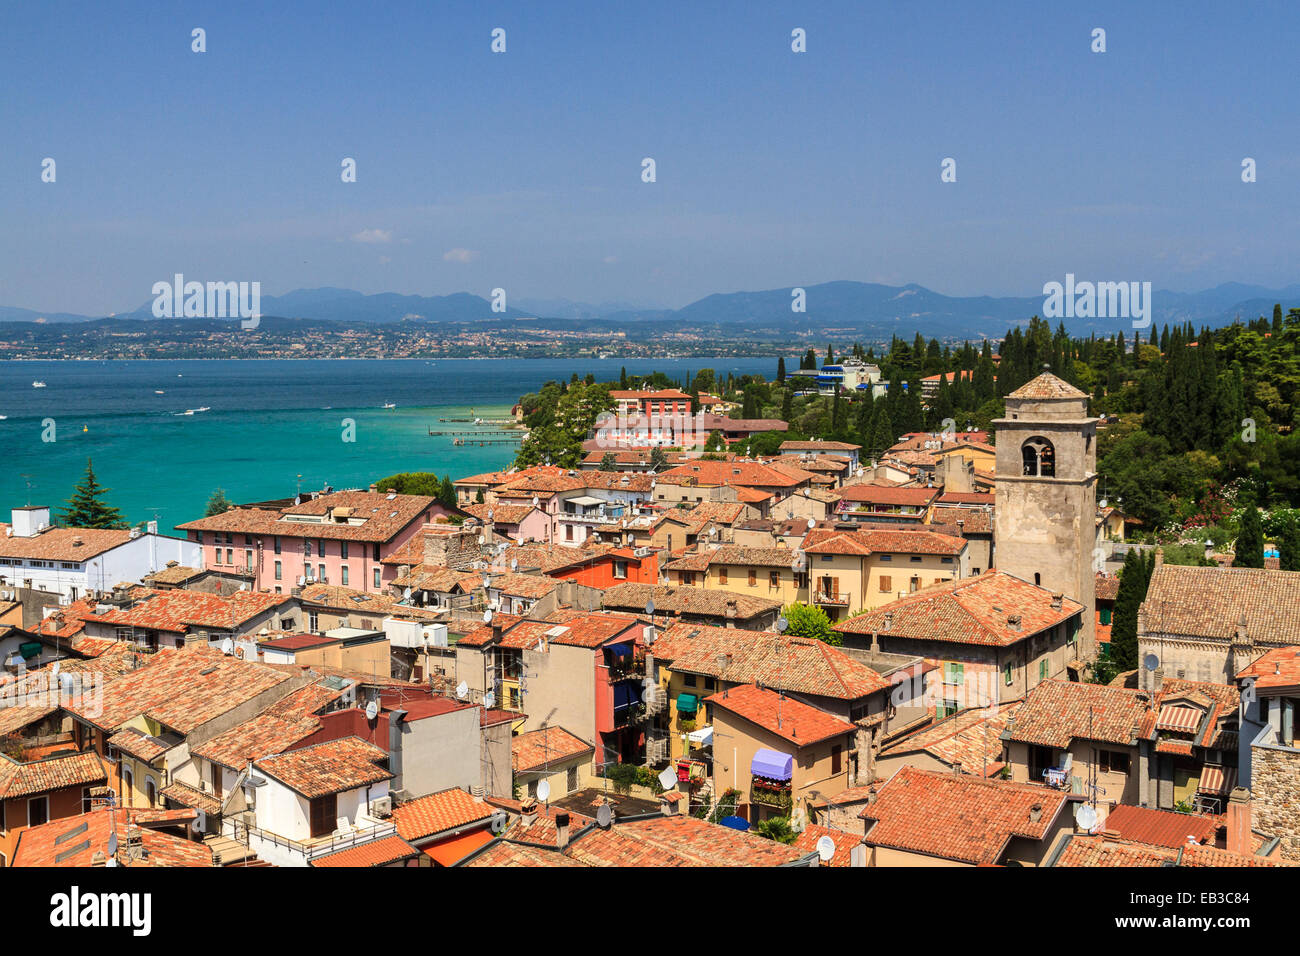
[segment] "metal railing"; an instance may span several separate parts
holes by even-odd
[[[372,826],[357,828],[353,832],[305,842],[296,840],[235,820],[233,824],[233,838],[237,842],[247,842],[250,835],[300,854],[308,860],[396,834],[395,822],[377,823]]]

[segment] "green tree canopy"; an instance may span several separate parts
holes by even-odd
[[[128,527],[118,510],[105,502],[104,497],[109,489],[102,487],[98,482],[93,471],[91,459],[88,457],[85,477],[82,482],[75,487],[74,492],[61,516],[62,523],[67,527],[106,529],[124,529]]]
[[[801,603],[795,603],[784,607],[782,614],[787,622],[786,634],[820,641],[835,646],[842,646],[841,634],[833,630],[831,622],[825,612],[820,608]]]

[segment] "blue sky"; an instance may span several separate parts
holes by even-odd
[[[322,285],[431,295],[505,287],[511,296],[680,306],[709,293],[852,280],[920,283],[947,294],[1033,295],[1067,273],[1189,291],[1232,280],[1278,286],[1299,281],[1300,77],[1293,66],[1300,5],[1179,3],[819,3],[812,14],[796,3],[422,3],[337,3],[7,4],[0,22],[0,305],[97,314],[142,305],[159,279],[259,280],[266,295]],[[1242,184],[1239,164],[1248,155],[1258,162],[1258,183]],[[342,158],[357,159],[358,183],[339,182]],[[206,29],[208,53],[190,52],[191,28]],[[942,158],[957,159],[957,183],[940,183]],[[492,28],[507,30],[507,53],[489,52]],[[790,30],[806,29],[808,53],[791,53]],[[658,182],[641,183],[641,159],[656,158]],[[1107,53],[1089,51],[1093,27],[1107,30]],[[57,160],[57,183],[40,182],[41,160]]]

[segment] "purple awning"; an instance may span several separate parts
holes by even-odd
[[[751,771],[753,775],[781,781],[788,781],[792,779],[793,759],[791,755],[764,748],[760,748],[755,754],[751,763]]]

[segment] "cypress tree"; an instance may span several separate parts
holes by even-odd
[[[784,357],[782,356],[778,358],[777,379],[777,384],[784,384],[786,377],[786,371]]]
[[[1285,516],[1279,539],[1279,569],[1287,571],[1300,571],[1300,523],[1297,519],[1295,513],[1291,512]]]
[[[1264,568],[1264,544],[1260,513],[1254,504],[1249,504],[1241,514],[1238,534],[1232,567]]]
[[[1111,658],[1120,671],[1131,670],[1137,666],[1137,612],[1146,591],[1146,561],[1136,549],[1130,549],[1126,554],[1123,567],[1120,573],[1120,582],[1115,602],[1112,623],[1110,649]]]

